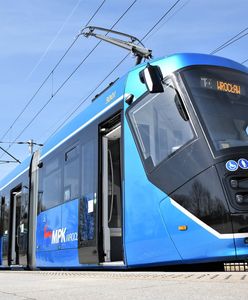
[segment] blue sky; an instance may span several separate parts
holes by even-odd
[[[6,132],[68,47],[93,14],[103,0],[32,0],[9,0],[1,3],[0,12],[0,85],[1,118],[0,139],[4,136]],[[152,49],[155,57],[163,56],[179,52],[186,52],[209,53],[248,26],[247,18],[248,0],[181,0],[174,9],[144,42],[147,48]],[[77,106],[114,67],[126,53],[126,51],[102,42],[64,87],[20,137],[17,141],[25,141],[32,139],[39,143],[43,143]],[[53,80],[50,78],[2,141],[14,141],[22,130],[47,101],[51,95],[97,43],[97,39],[80,37],[54,73]],[[163,14],[174,4],[176,0],[137,0],[133,6],[119,22],[114,29],[142,38]],[[106,0],[98,13],[90,24],[109,28],[135,0],[118,1],[114,0]],[[240,40],[219,52],[218,55],[233,59],[239,62],[248,59],[248,35]],[[107,80],[100,89],[129,70],[134,64],[134,60],[130,57]],[[12,145],[9,151],[21,161],[28,155],[28,149],[26,145]],[[16,166],[14,164],[0,164],[0,179]],[[9,159],[8,157],[0,152],[1,159]],[[78,112],[90,103],[89,99]],[[4,148],[8,148],[9,144],[0,144]]]

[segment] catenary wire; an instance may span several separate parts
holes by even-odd
[[[96,87],[92,90],[88,96],[84,97],[80,102],[72,111],[61,123],[49,136],[47,139],[48,139],[57,132],[59,132],[57,131],[63,127],[63,126],[78,110],[96,91],[109,77],[127,58],[130,54],[128,54],[124,56],[118,63],[104,78],[104,79],[99,82]],[[157,22],[153,25],[143,37],[141,40],[142,42],[146,37],[151,38],[151,34],[149,37],[148,36],[163,20],[171,11],[181,0],[179,0],[175,2]]]
[[[44,58],[47,54],[54,43],[55,42],[62,31],[73,15],[79,6],[81,4],[82,0],[79,0],[73,8],[69,15],[67,17],[58,31],[55,36],[49,44],[41,56],[38,61],[33,68],[26,78],[25,81],[29,80],[32,75],[41,63],[42,62]]]
[[[245,60],[240,63],[242,64],[246,64],[244,63],[248,62],[248,59]]]
[[[209,54],[213,54],[212,55],[222,50],[232,44],[236,42],[247,35],[248,35],[248,32],[244,33],[244,32],[248,30],[248,27],[244,29],[230,39],[218,47]]]
[[[32,103],[36,96],[48,80],[54,73],[54,72],[63,60],[73,46],[79,38],[80,34],[78,34],[74,40],[67,49],[63,55],[59,60],[52,70],[47,76],[39,87],[34,94],[27,103],[22,110],[15,119],[4,134],[1,137],[1,139],[4,139],[16,123],[18,120],[23,114],[31,103]],[[94,13],[84,26],[88,26],[89,24],[99,11],[106,1],[107,0],[103,0]],[[8,151],[12,146],[14,144],[10,145],[9,145],[7,149]],[[20,133],[15,140],[15,141],[20,137]],[[4,153],[0,156],[1,159],[3,157]],[[54,96],[53,94],[52,97]]]
[[[93,48],[80,63],[73,71],[63,82],[59,87],[52,95],[47,101],[34,116],[28,123],[21,131],[15,139],[14,142],[18,139],[20,138],[20,137],[34,121],[40,114],[44,109],[52,100],[65,85],[69,80],[76,72],[87,59],[94,51],[97,48],[101,42],[101,41],[97,43]],[[125,15],[138,0],[135,0],[126,10],[112,26],[111,28],[112,30]],[[8,148],[9,149],[11,148],[11,144]]]
[[[26,110],[33,101],[34,100],[36,96],[45,84],[54,73],[54,72],[60,64],[71,49],[74,45],[78,39],[80,35],[78,34],[76,37],[66,50],[65,52],[53,68],[43,81],[39,87],[33,95],[26,104],[18,115],[14,120],[5,133],[1,136],[1,140],[5,138],[6,136],[16,123]],[[89,20],[87,22],[85,26],[88,26],[89,24],[99,11],[106,1],[107,0],[103,0]]]
[[[52,135],[59,130],[64,123],[78,110],[87,99],[94,94],[94,93],[110,75],[124,62],[129,55],[128,53],[110,72],[107,75],[96,87],[87,97],[83,99],[77,107],[73,111],[66,120],[64,120],[60,126],[50,135]],[[143,37],[141,41],[145,39],[163,20],[171,11],[181,0],[177,0],[163,15],[149,30]],[[48,103],[46,103],[41,109],[27,125],[19,134],[14,141],[16,141],[31,124],[38,116],[39,114],[45,107]],[[49,100],[49,103],[51,100],[58,92],[62,87],[59,87],[59,88],[52,96]],[[125,13],[132,7],[137,0],[130,5],[130,6]],[[117,22],[123,17],[121,16]],[[72,74],[68,77],[71,78]],[[64,86],[65,83],[61,84]],[[12,146],[10,145],[8,149]],[[69,79],[65,81],[67,82]]]
[[[19,160],[15,157],[9,152],[0,146],[0,148],[3,152],[15,160],[14,161],[15,162],[21,163],[20,160]],[[13,161],[8,161],[7,160],[8,163]],[[2,163],[4,162],[2,161],[1,161]]]
[[[154,31],[143,40],[145,40],[149,39],[153,36],[167,23],[179,13],[191,0],[188,0],[180,6],[175,12],[174,10],[174,13],[170,15],[171,16],[164,21],[166,22],[164,22]]]
[[[81,101],[73,110],[63,121],[52,133],[48,138],[48,139],[53,135],[61,128],[62,128],[65,123],[72,117],[85,102],[93,95],[96,91],[106,80],[126,59],[130,54],[126,54],[117,65],[104,77],[90,93],[90,94],[81,100]]]
[[[62,127],[64,123],[68,121],[70,118],[82,105],[84,103],[89,99],[102,84],[120,65],[124,62],[129,55],[128,53],[112,70],[94,89],[70,114],[63,122],[50,136],[54,134],[56,132]],[[215,51],[219,51],[223,49],[233,43],[239,40],[248,34],[248,33],[246,33],[239,37],[237,37],[248,29],[248,27],[247,27],[223,44],[211,53],[212,54],[217,52]],[[151,38],[152,34],[148,36],[152,31],[168,14],[181,0],[177,0],[172,6],[159,20],[143,37],[141,40],[142,41],[147,38]],[[172,17],[183,8],[187,5],[190,0],[187,2],[180,8],[170,17]],[[242,62],[242,64],[247,63],[248,59],[247,59]]]
[[[163,20],[172,10],[181,0],[177,0],[162,16],[150,29],[143,37],[141,40],[142,42],[155,28],[156,27],[163,21]]]

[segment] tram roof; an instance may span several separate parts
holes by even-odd
[[[18,166],[2,179],[1,178],[0,185],[0,191],[6,187],[9,183],[13,181],[21,175],[26,171],[28,170],[31,160],[31,156],[29,156],[23,161]]]
[[[208,66],[216,66],[230,68],[235,69],[242,72],[248,73],[248,68],[245,66],[237,62],[227,58],[207,54],[189,53],[181,53],[177,54],[174,54],[163,59],[159,59],[161,60],[160,65],[161,69],[163,69],[163,75],[165,76],[180,69],[191,66],[195,66],[199,65],[204,66],[210,65]]]

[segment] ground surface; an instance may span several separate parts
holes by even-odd
[[[197,299],[236,299],[248,299],[248,272],[202,272],[196,273],[190,272],[186,273],[180,272],[104,272],[92,272],[84,271],[80,272],[54,271],[0,271],[0,299],[64,299],[130,299],[174,299],[192,300]]]

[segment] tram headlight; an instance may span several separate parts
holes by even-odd
[[[242,204],[240,205],[244,204],[248,204],[248,194],[236,194],[236,198],[235,196],[237,204]]]
[[[236,201],[238,204],[242,204],[244,200],[244,196],[240,194],[237,194],[236,197]]]

